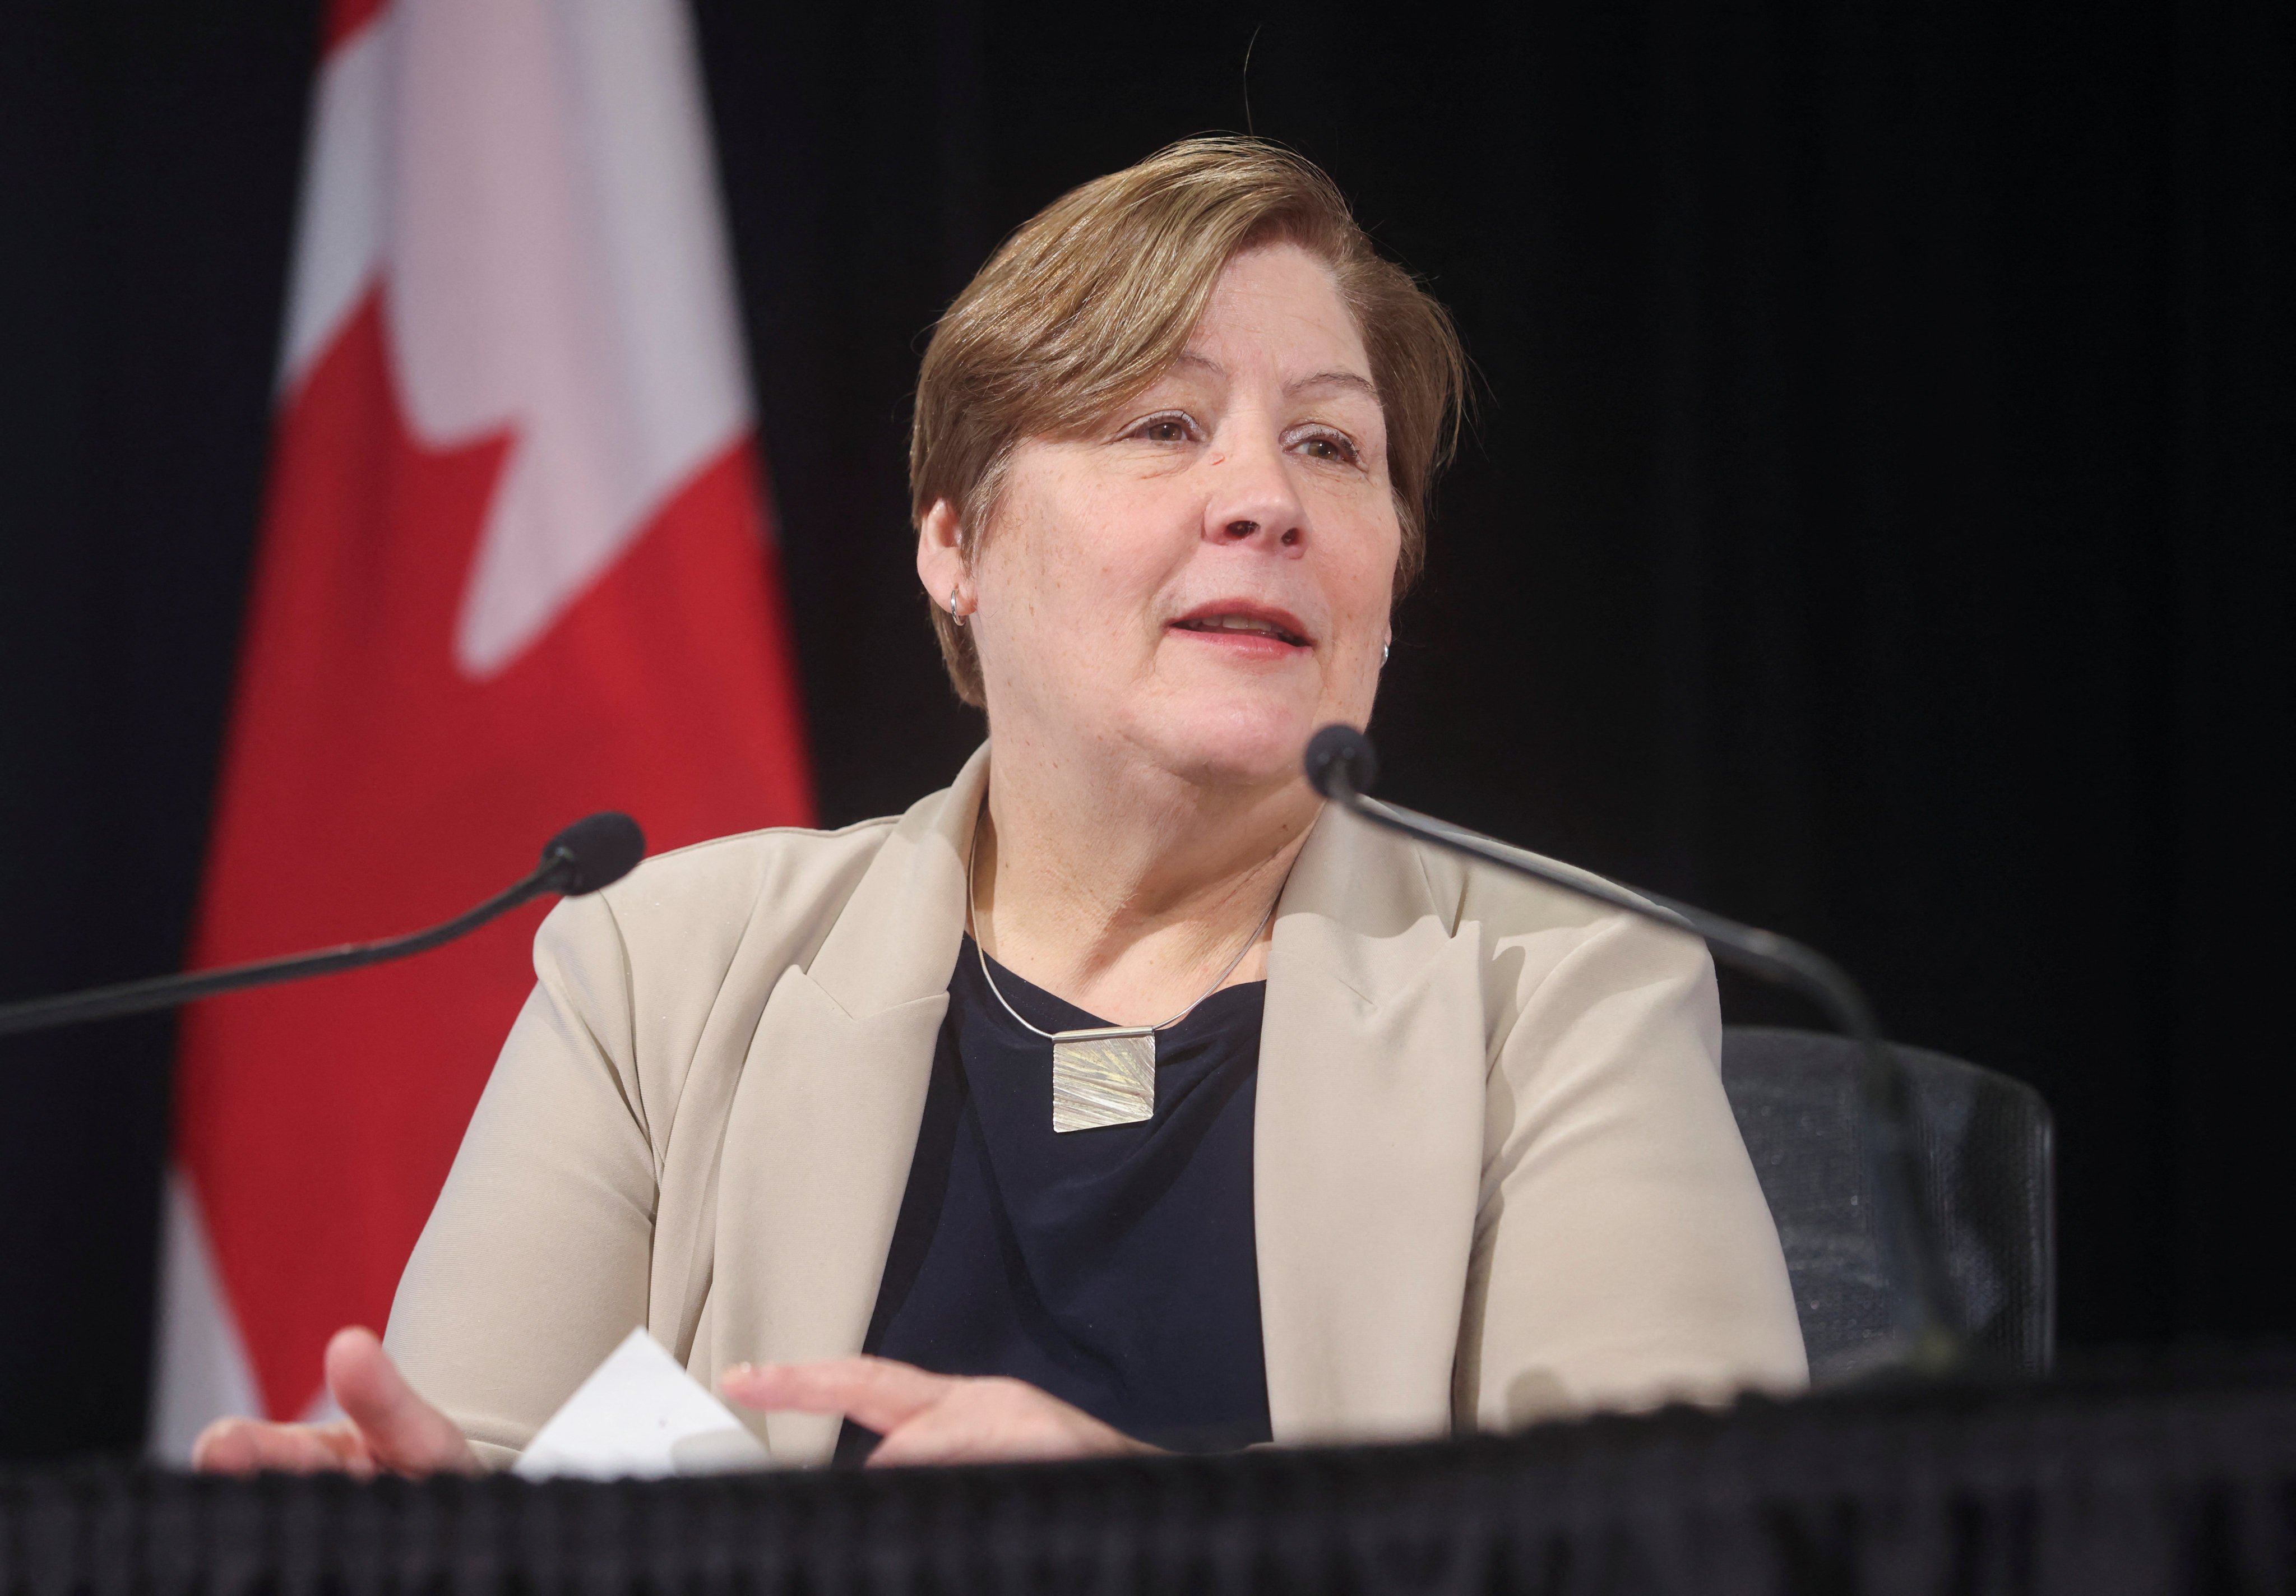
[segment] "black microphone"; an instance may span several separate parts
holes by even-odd
[[[545,843],[538,866],[524,879],[452,920],[405,935],[212,970],[183,973],[0,1006],[0,1037],[173,1007],[214,995],[316,976],[402,958],[450,942],[535,897],[548,893],[583,896],[627,876],[644,856],[644,836],[637,823],[626,814],[606,810],[576,821]]]
[[[1376,759],[1368,737],[1352,725],[1332,724],[1314,734],[1304,753],[1307,778],[1318,793],[1368,822],[1535,879],[1704,939],[1717,958],[1814,1000],[1863,1050],[1861,1145],[1881,1244],[1893,1279],[1904,1287],[1895,1296],[1899,1362],[1924,1375],[1948,1373],[1965,1360],[1963,1339],[1947,1310],[1947,1276],[1937,1236],[1921,1203],[1913,1158],[1909,1090],[1901,1065],[1883,1042],[1868,1002],[1848,974],[1825,955],[1792,939],[1649,893],[1631,889],[1423,814],[1365,796],[1377,777]]]

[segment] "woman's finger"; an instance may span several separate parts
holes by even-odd
[[[1095,1417],[1024,1382],[1003,1378],[962,1381],[953,1391],[888,1434],[866,1460],[871,1467],[985,1461],[1050,1460],[1151,1451]]]
[[[371,1330],[354,1327],[339,1331],[327,1346],[324,1362],[328,1389],[358,1433],[374,1463],[403,1474],[417,1476],[443,1472],[478,1473],[481,1468],[457,1425],[412,1390]]]
[[[277,1423],[242,1418],[218,1419],[206,1427],[193,1444],[192,1462],[195,1471],[246,1476],[266,1471],[296,1473],[345,1472],[364,1479],[377,1471],[355,1430],[345,1423],[317,1426]]]
[[[866,1468],[930,1466],[997,1460],[1026,1460],[1026,1455],[1005,1452],[1003,1436],[982,1433],[980,1427],[944,1403],[929,1407],[885,1435],[864,1461]]]
[[[721,1376],[720,1391],[742,1405],[767,1411],[782,1411],[840,1414],[868,1428],[886,1435],[953,1389],[959,1383],[955,1378],[932,1374],[907,1364],[870,1356],[786,1364],[738,1364]]]

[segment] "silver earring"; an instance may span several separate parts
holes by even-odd
[[[1390,641],[1383,643],[1382,659],[1382,666],[1387,662],[1391,653],[1391,639]]]
[[[965,623],[964,617],[959,614],[957,609],[957,598],[959,588],[953,585],[947,602],[948,612],[954,623],[962,628]]]

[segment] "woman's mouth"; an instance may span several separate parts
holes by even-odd
[[[1172,623],[1172,629],[1248,645],[1265,639],[1260,647],[1273,643],[1285,649],[1304,649],[1310,646],[1302,626],[1290,615],[1260,610],[1220,610],[1196,613]]]

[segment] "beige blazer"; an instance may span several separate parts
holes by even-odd
[[[1702,944],[1563,893],[1456,860],[1327,810],[1308,838],[1281,898],[1271,939],[1255,1113],[1254,1216],[1270,1418],[1278,1442],[1430,1436],[1580,1411],[1801,1385],[1805,1358],[1775,1231],[1718,1082],[1717,991]],[[644,1325],[706,1385],[732,1362],[849,1355],[861,1347],[907,1176],[964,921],[964,858],[988,768],[984,747],[952,785],[899,816],[828,833],[783,829],[725,838],[652,860],[616,886],[558,906],[536,939],[537,984],[511,1033],[397,1296],[386,1340],[417,1388],[453,1415],[491,1463],[506,1462],[633,1325]],[[825,1460],[838,1419],[779,1413],[752,1425],[783,1460]]]

